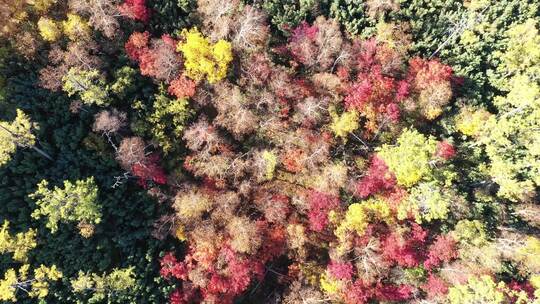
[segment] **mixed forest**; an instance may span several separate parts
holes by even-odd
[[[460,304],[540,304],[540,2],[533,0],[0,0],[0,303],[306,304],[437,303]]]

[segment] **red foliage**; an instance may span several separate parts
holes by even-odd
[[[430,274],[425,284],[421,286],[422,288],[427,294],[428,299],[432,299],[437,297],[444,296],[448,291],[448,286],[445,281],[438,277],[432,274]]]
[[[150,10],[146,7],[145,0],[125,0],[125,2],[118,6],[119,11],[128,18],[141,21],[143,22],[147,22],[150,16]]]
[[[153,154],[146,158],[145,163],[138,163],[132,166],[132,170],[133,174],[139,178],[138,182],[142,187],[146,188],[147,184],[147,181],[152,181],[158,184],[167,184],[167,179],[166,174],[159,164],[160,158],[158,154]]]
[[[458,254],[456,246],[456,241],[449,235],[439,235],[433,244],[429,246],[427,258],[424,262],[424,267],[429,270],[440,265],[441,263],[449,261],[458,257]]]
[[[436,60],[427,60],[417,57],[409,60],[409,68],[407,78],[416,90],[422,90],[427,88],[435,84],[438,84],[444,82],[448,82],[452,80],[453,71],[451,67],[443,64]]]
[[[352,84],[348,91],[348,94],[344,100],[346,108],[350,110],[357,110],[372,119],[376,119],[377,115],[388,118],[395,123],[399,118],[399,107],[396,102],[396,93],[397,85],[395,79],[382,74],[380,66],[375,66],[370,71],[357,74],[357,82]]]
[[[302,149],[292,149],[285,154],[282,161],[284,166],[286,170],[290,172],[297,173],[301,171],[303,167],[302,164],[301,159],[303,159],[305,153],[304,153]]]
[[[139,60],[139,64],[140,70],[142,75],[148,76],[152,76],[156,74],[157,74],[157,70],[158,66],[156,65],[157,57],[156,59],[156,54],[148,49],[146,49],[140,53]]]
[[[403,284],[399,285],[384,285],[379,282],[376,289],[376,296],[379,300],[386,301],[402,302],[410,299],[413,293],[414,289],[412,286],[407,285]]]
[[[527,295],[531,301],[535,298],[535,289],[530,283],[526,281],[521,283],[514,281],[510,281],[512,282],[508,283],[508,287],[512,290],[519,292],[520,291],[524,291]],[[515,303],[517,301],[517,297],[511,295],[511,303]]]
[[[175,278],[185,280],[187,277],[187,270],[185,264],[178,261],[172,252],[168,252],[160,261],[160,275],[166,279]]]
[[[333,196],[322,193],[315,190],[310,190],[308,193],[308,199],[309,209],[308,216],[310,225],[310,229],[317,232],[320,232],[324,230],[328,224],[328,213],[330,210],[338,207],[340,202],[338,198]]]
[[[235,297],[245,291],[250,285],[252,277],[262,278],[264,271],[264,267],[262,263],[255,259],[248,259],[240,256],[227,246],[224,246],[221,250],[219,256],[219,260],[223,260],[225,269],[216,269],[217,264],[213,264],[207,271],[209,278],[207,286],[201,288],[201,294],[204,302],[213,303],[220,303],[227,304],[232,303]]]
[[[454,146],[446,141],[442,141],[438,143],[436,152],[436,156],[446,160],[453,158],[456,154],[456,151]]]
[[[318,32],[318,27],[315,25],[310,26],[306,21],[304,21],[298,25],[295,29],[293,29],[290,39],[291,42],[297,42],[306,39],[310,40],[314,40],[315,39]]]
[[[257,257],[257,260],[262,263],[265,263],[277,257],[284,253],[286,246],[286,231],[280,226],[274,226],[270,225],[265,221],[258,221],[257,224],[259,231],[262,231],[263,241]]]
[[[192,97],[195,93],[196,83],[183,75],[173,80],[172,80],[168,88],[168,93],[175,96],[180,99]]]
[[[345,304],[364,304],[368,302],[374,295],[374,291],[372,287],[359,279],[355,281],[349,289],[345,293]]]
[[[162,39],[156,39],[152,40],[149,47],[140,50],[138,57],[140,70],[142,75],[149,76],[168,83],[177,77],[181,66],[181,57],[176,51],[172,38],[166,35],[164,35]]]
[[[341,263],[333,261],[332,260],[328,266],[328,270],[329,272],[334,278],[339,279],[349,280],[352,279],[353,271],[353,265],[350,263]]]
[[[423,230],[418,224],[413,223],[410,231],[404,235],[394,232],[387,236],[383,241],[383,257],[389,261],[394,262],[403,267],[414,267],[418,266],[425,255],[424,249],[425,245],[425,240],[427,236],[427,231]]]
[[[176,40],[168,34],[164,34],[161,36],[161,40],[166,44],[170,46],[171,48],[176,49],[178,42],[177,40]]]
[[[382,192],[392,191],[396,184],[396,179],[393,173],[389,171],[387,166],[382,159],[375,155],[372,157],[369,169],[367,175],[362,178],[356,185],[356,195],[361,198],[365,198],[371,195],[376,194]]]
[[[397,101],[402,101],[409,96],[409,94],[410,86],[408,82],[404,80],[402,80],[397,83],[396,98]]]
[[[127,54],[129,58],[135,61],[139,61],[140,56],[147,50],[148,45],[150,36],[149,32],[146,31],[142,33],[140,32],[133,32],[125,44],[125,49]]]

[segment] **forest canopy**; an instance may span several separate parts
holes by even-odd
[[[268,0],[0,0],[0,303],[200,303],[369,304],[373,303],[540,304],[540,2],[532,0]]]

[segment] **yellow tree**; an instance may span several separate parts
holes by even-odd
[[[206,77],[209,83],[214,83],[222,79],[226,76],[228,65],[233,60],[232,52],[232,48],[230,43],[224,40],[220,40],[213,44],[199,32],[197,27],[189,30],[185,29],[182,32],[183,41],[178,44],[177,48],[184,56],[185,60],[184,64],[186,71],[186,75],[193,80],[199,81]]]
[[[4,275],[4,279],[0,281],[0,300],[5,301],[18,302],[17,295],[19,291],[26,293],[31,298],[43,299],[48,295],[50,284],[50,282],[56,281],[62,278],[62,273],[53,265],[49,267],[40,264],[40,267],[33,270],[33,276],[30,275],[30,265],[25,264],[16,271],[15,269],[8,269]]]
[[[17,115],[14,121],[12,123],[0,121],[0,165],[7,163],[15,152],[17,147],[31,148],[43,156],[51,160],[53,159],[49,155],[39,148],[35,147],[35,137],[30,131],[36,126],[30,120],[28,116],[23,112],[17,108]]]
[[[26,232],[17,233],[14,237],[9,232],[9,221],[6,220],[0,230],[0,254],[3,254],[7,252],[13,253],[13,260],[21,262],[26,262],[27,258],[27,253],[37,245],[36,240],[36,232],[34,229],[30,229]]]

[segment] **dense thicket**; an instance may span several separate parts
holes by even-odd
[[[540,303],[540,79],[540,5],[535,1],[326,0],[322,1],[158,0],[0,0],[0,301],[23,303],[435,303]]]

